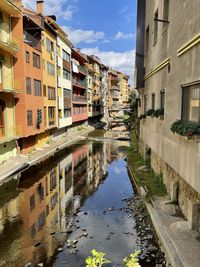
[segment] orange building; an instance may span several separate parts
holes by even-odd
[[[19,87],[21,90],[21,95],[20,93],[18,99],[16,102],[16,122],[17,128],[20,132],[23,137],[19,139],[18,144],[20,148],[23,152],[33,149],[36,143],[36,136],[44,131],[44,102],[42,88],[43,81],[42,62],[42,53],[41,40],[44,22],[42,17],[32,10],[24,8],[23,13],[23,25],[18,30],[18,35],[22,37],[21,44],[21,50],[20,57],[14,68],[15,72],[15,78]]]

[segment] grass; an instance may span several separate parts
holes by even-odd
[[[163,179],[162,174],[158,175],[150,168],[148,162],[146,162],[139,152],[138,145],[138,141],[136,136],[136,132],[132,131],[131,136],[131,145],[128,151],[128,165],[130,166],[137,184],[140,186],[146,187],[148,191],[148,193],[147,197],[159,196],[163,196],[166,195],[166,189],[163,183]],[[142,166],[143,166],[146,165],[147,167],[147,171],[143,171],[137,169]]]

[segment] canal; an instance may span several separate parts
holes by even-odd
[[[98,251],[106,252],[108,258],[112,260],[114,266],[122,266],[122,259],[139,249],[146,255],[147,243],[141,241],[135,219],[134,208],[130,208],[129,201],[137,197],[129,177],[124,152],[118,148],[129,145],[127,141],[120,141],[105,139],[93,134],[85,140],[80,141],[47,160],[41,164],[33,167],[23,173],[15,175],[12,179],[0,187],[0,266],[18,267],[25,266],[49,266],[58,267],[62,266],[75,267],[85,267],[84,261],[94,247]],[[156,266],[156,261],[143,256],[141,266]]]

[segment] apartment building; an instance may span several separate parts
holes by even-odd
[[[17,32],[22,19],[22,1],[11,1],[4,0],[0,2],[0,152],[0,163],[1,163],[17,154],[17,149],[15,140],[18,136],[19,133],[16,128],[15,112],[16,98],[19,92],[19,91],[14,81],[14,63],[18,60],[20,49],[20,40],[18,37]],[[12,30],[15,26],[15,32]]]
[[[200,48],[200,21],[199,17],[200,1],[171,1],[167,0],[163,1],[156,0],[152,1],[138,0],[137,20],[136,70],[135,74],[136,82],[136,87],[140,93],[139,115],[144,114],[150,110],[151,116],[143,116],[140,122],[140,147],[144,154],[150,155],[151,163],[154,170],[158,173],[162,173],[164,182],[172,201],[177,201],[183,212],[183,213],[190,223],[192,228],[196,229],[200,229],[200,185],[199,181],[200,175],[200,144],[199,140],[200,118],[200,60],[199,56]]]
[[[122,107],[127,107],[129,103],[128,101],[129,97],[129,91],[128,84],[129,76],[128,76],[125,74],[118,71],[117,73],[118,75],[119,80],[120,94],[120,98],[121,96],[120,101],[122,103],[120,103]]]
[[[49,133],[50,136],[50,129],[57,127],[58,123],[57,118],[57,69],[56,54],[57,34],[55,29],[53,25],[53,19],[50,17],[45,17],[44,29],[42,39],[43,39],[42,44],[42,54],[43,76],[43,84],[44,106],[44,119],[45,131],[46,129]]]
[[[79,49],[72,49],[72,84],[73,88],[72,97],[72,122],[75,123],[84,123],[88,118],[87,95],[87,69],[85,65],[87,63],[87,59],[86,56],[81,53]]]
[[[71,125],[72,125],[72,84],[71,61],[71,52],[72,44],[69,40],[67,35],[56,23],[57,33],[57,65],[58,97],[58,128],[61,129],[65,128]]]
[[[100,114],[102,115],[106,118],[108,118],[108,109],[107,105],[108,99],[108,73],[109,67],[103,64],[100,64],[100,96],[101,96],[100,99],[101,99]]]
[[[95,117],[101,115],[102,111],[101,112],[102,101],[101,96],[101,92],[100,83],[101,85],[100,76],[100,60],[98,57],[91,55],[93,56],[87,56],[88,62],[87,69],[88,67],[88,72],[91,77],[91,88],[92,106],[92,116],[90,117]]]
[[[120,87],[119,84],[120,80],[116,71],[112,70],[109,70],[108,75],[108,87],[109,91],[108,102],[108,108],[110,109],[115,108],[119,108],[121,103]]]

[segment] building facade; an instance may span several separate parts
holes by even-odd
[[[15,115],[16,109],[15,109],[17,98],[19,91],[14,80],[14,64],[18,61],[19,53],[21,49],[20,44],[20,40],[17,33],[20,27],[22,20],[22,2],[20,1],[16,2],[16,1],[11,2],[5,0],[0,2],[0,152],[0,164],[17,154],[17,148],[15,140],[18,136],[19,133],[16,128],[16,124]],[[15,26],[15,32],[13,29]]]
[[[193,127],[199,127],[200,123],[200,74],[199,70],[200,62],[199,54],[200,50],[200,21],[199,16],[200,2],[196,1],[149,1],[139,0],[138,5],[137,40],[136,51],[136,87],[140,93],[140,99],[139,114],[145,114],[150,110],[159,116],[146,116],[140,123],[140,137],[141,149],[144,154],[148,151],[153,169],[158,173],[162,173],[164,182],[171,199],[178,202],[185,216],[189,221],[193,229],[200,229],[200,185],[199,181],[200,167],[200,146],[198,134]],[[174,123],[188,130],[180,132]]]
[[[86,56],[83,55],[80,51],[80,50],[73,49],[72,52],[72,83],[73,87],[72,98],[72,106],[73,104],[72,111],[72,122],[75,123],[84,123],[88,118],[87,96],[87,86],[88,88],[87,81],[87,69],[85,65],[87,62]]]

